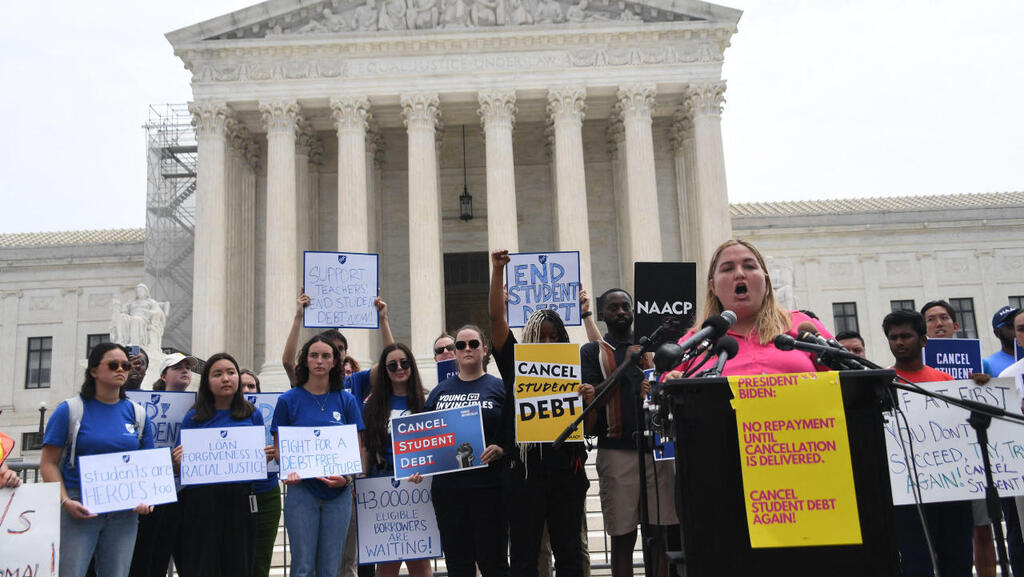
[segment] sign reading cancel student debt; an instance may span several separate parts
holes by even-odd
[[[515,346],[515,423],[516,441],[520,443],[552,442],[575,420],[582,410],[582,400],[578,391],[581,381],[579,346],[574,344],[517,344]],[[577,428],[567,441],[583,442],[582,428]]]
[[[304,290],[310,298],[310,305],[305,308],[303,321],[305,327],[326,328],[359,328],[378,329],[378,316],[374,301],[378,294],[378,254],[305,251],[304,256]]]
[[[294,471],[302,478],[312,478],[328,476],[357,474],[362,472],[357,425],[348,425],[317,427],[300,427],[282,426],[278,428],[280,476],[286,477]]]
[[[939,502],[985,498],[985,479],[981,449],[974,430],[968,423],[969,411],[935,399],[900,390],[896,397],[909,423],[909,430],[900,418],[898,429],[894,415],[886,414],[885,433],[887,454],[894,505],[913,504],[914,477],[905,455],[913,455],[917,482],[923,502]],[[1001,496],[1024,496],[1024,438],[1021,425],[993,418],[988,430],[988,451],[992,466],[994,483]],[[972,380],[948,381],[918,384],[924,389],[948,396],[982,403],[1016,413],[1020,413],[1021,399],[1013,378],[991,379],[985,386],[976,386]],[[900,447],[900,433],[907,451]]]
[[[575,251],[558,252],[509,254],[510,261],[506,267],[506,284],[508,296],[507,309],[508,324],[512,327],[523,327],[535,310],[552,309],[560,316],[565,325],[577,326],[582,324],[579,301],[580,281],[579,252]]]
[[[442,557],[442,553],[437,522],[431,500],[431,478],[426,478],[419,484],[394,480],[390,477],[357,479],[355,486],[355,495],[358,536],[359,565]]]
[[[853,477],[847,429],[838,372],[744,376],[728,377],[734,398],[746,508],[751,546],[756,548],[858,544],[862,542]]]
[[[178,501],[175,485],[170,450],[166,448],[83,456],[79,457],[79,464],[81,480],[82,503],[90,512],[95,514],[132,509],[140,504],[155,505]]]
[[[482,415],[478,404],[395,417],[391,421],[395,478],[401,480],[416,474],[426,476],[487,466],[480,461],[480,457],[486,447],[483,434]]]
[[[60,483],[26,483],[16,489],[0,488],[0,567],[0,575],[7,577],[56,577],[59,573],[58,563],[60,556]]]
[[[925,365],[945,372],[957,379],[968,379],[970,373],[983,373],[982,355],[980,341],[976,339],[928,339],[927,343],[922,352]]]
[[[191,485],[217,483],[225,483],[265,479],[267,475],[267,461],[264,449],[266,445],[265,428],[261,426],[240,426],[236,427],[189,429],[181,430],[182,460],[180,467],[182,485]]]

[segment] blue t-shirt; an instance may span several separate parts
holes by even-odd
[[[490,374],[485,374],[474,381],[463,381],[456,375],[441,383],[431,391],[425,404],[425,411],[429,411],[475,405],[480,405],[486,445],[499,444],[501,431],[502,409],[505,398],[504,381]],[[500,459],[491,463],[489,467],[437,475],[432,482],[433,488],[466,488],[495,487],[499,485]]]
[[[372,476],[393,476],[394,472],[393,459],[393,444],[389,433],[386,444],[379,450],[379,455],[384,462],[383,466],[375,461],[371,463],[371,470],[369,474]],[[385,425],[385,430],[390,432],[390,419],[409,414],[407,396],[392,395],[390,399],[390,411],[389,420]]]
[[[1013,355],[1004,352],[1001,350],[983,359],[983,372],[993,377],[997,377],[1004,370],[1016,361]]]
[[[60,463],[63,481],[67,490],[80,491],[79,462],[81,456],[102,454],[153,448],[152,427],[145,426],[142,440],[140,445],[135,426],[135,411],[133,403],[126,399],[121,399],[117,403],[109,405],[93,398],[84,401],[84,409],[77,439],[75,468],[69,469],[66,459]],[[52,413],[45,429],[43,444],[62,448],[67,444],[69,409],[66,402],[61,402]]]
[[[345,379],[345,388],[354,396],[358,403],[361,411],[366,399],[369,395],[371,391],[370,370],[364,370],[355,372]]]
[[[337,426],[355,423],[359,432],[365,429],[358,402],[352,394],[347,391],[336,391],[318,395],[313,395],[302,386],[291,389],[281,395],[275,408],[271,431],[276,435],[279,426],[299,426],[303,427],[326,426]],[[317,479],[304,479],[302,482],[313,495],[323,500],[332,499],[340,495],[345,488],[329,488]]]
[[[223,410],[216,410],[213,418],[207,421],[199,422],[194,420],[195,409],[190,409],[186,414],[181,424],[176,442],[176,446],[181,444],[181,436],[180,431],[184,429],[217,428],[222,428],[240,426],[264,426],[262,415],[258,410],[254,410],[248,419],[240,420],[236,420],[231,417],[231,412],[229,409]],[[257,490],[256,485],[260,483],[267,484],[273,477],[273,483],[276,484],[276,473],[268,473],[268,479],[260,481],[253,482],[254,492],[259,493],[263,491]]]

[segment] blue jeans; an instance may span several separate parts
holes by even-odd
[[[284,504],[284,517],[292,558],[290,577],[337,577],[346,540],[352,510],[353,500],[350,487],[346,486],[342,494],[331,500],[322,500],[313,495],[303,484],[288,486]]]
[[[127,577],[131,565],[138,524],[138,514],[131,510],[99,514],[95,517],[87,519],[77,519],[61,509],[61,532],[59,577],[84,577],[91,561],[95,557],[95,568],[97,577]],[[69,490],[69,498],[79,500],[79,496]]]

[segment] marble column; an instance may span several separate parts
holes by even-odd
[[[610,118],[606,134],[608,148],[612,171],[612,194],[615,207],[616,233],[616,244],[618,252],[618,269],[619,277],[618,281],[614,286],[625,288],[632,291],[633,277],[633,263],[630,239],[631,235],[630,222],[628,216],[628,200],[626,174],[625,132],[620,115],[612,114]]]
[[[196,131],[197,143],[197,168],[193,300],[192,353],[202,358],[224,350],[226,345],[227,283],[227,200],[226,185],[227,139],[228,129],[234,125],[231,109],[224,102],[196,102],[189,105]]]
[[[586,90],[580,86],[549,89],[547,111],[553,121],[555,136],[556,191],[556,210],[555,227],[556,249],[561,251],[578,250],[580,254],[580,273],[581,281],[585,287],[592,287],[588,207],[584,166],[582,127],[585,111]],[[565,319],[572,324],[579,319]]]
[[[686,105],[674,116],[670,137],[673,149],[673,161],[679,211],[678,220],[680,228],[680,238],[683,261],[700,263],[699,247],[697,233],[700,210],[695,201],[694,146],[692,113]],[[706,272],[698,267],[698,278]]]
[[[310,143],[309,162],[309,178],[308,186],[309,194],[308,198],[306,232],[307,243],[311,250],[319,250],[322,245],[320,238],[320,193],[322,173],[324,164],[324,147],[323,142],[319,136],[314,136]]]
[[[652,131],[652,112],[656,92],[653,85],[635,85],[620,88],[617,92],[617,109],[621,114],[625,139],[626,190],[627,194],[626,205],[629,230],[634,232],[629,235],[630,258],[627,262],[628,275],[625,288],[633,291],[633,262],[661,262],[662,251],[657,189],[655,170]]]
[[[265,309],[265,356],[260,377],[264,388],[271,391],[285,390],[290,386],[281,362],[284,345],[293,319],[295,299],[300,287],[296,264],[300,256],[297,245],[296,166],[295,148],[297,127],[301,119],[300,108],[296,101],[280,100],[260,103],[259,107],[267,134],[266,252],[264,301]]]
[[[420,372],[426,382],[431,382],[433,360],[425,353],[431,349],[433,338],[445,328],[440,200],[438,185],[438,164],[435,138],[439,114],[439,100],[437,94],[402,94],[403,119],[407,128],[408,143],[409,261],[411,328],[411,348],[419,355]]]
[[[488,245],[489,252],[499,249],[507,249],[511,252],[518,252],[518,226],[512,132],[516,111],[516,96],[513,90],[501,91],[483,91],[478,94],[479,110],[485,136]]]
[[[694,163],[695,181],[693,202],[700,208],[700,217],[696,231],[699,242],[699,252],[698,270],[706,270],[713,251],[723,242],[733,237],[728,199],[721,128],[721,113],[726,85],[723,81],[690,86],[686,101],[692,112],[694,143]]]
[[[0,310],[2,314],[0,329],[0,358],[9,359],[15,359],[17,351],[20,302],[24,295],[22,289],[0,291]],[[19,378],[14,362],[0,363],[0,382],[10,384],[0,388],[0,409],[13,411],[15,389],[24,390],[24,367],[21,367],[21,378]],[[20,382],[20,387],[14,384]]]
[[[250,155],[254,145],[246,127],[239,127],[230,134],[231,149],[229,157],[228,182],[227,193],[231,216],[228,222],[228,274],[232,280],[232,289],[227,293],[226,349],[232,353],[243,368],[252,368],[254,360],[255,270],[255,193],[253,168],[250,163]]]
[[[303,260],[301,256],[305,251],[312,250],[313,245],[309,232],[309,223],[308,218],[311,213],[310,160],[310,154],[316,138],[309,121],[303,120],[297,127],[295,135],[295,175],[296,179],[295,190],[296,222],[296,244],[298,253],[300,257],[296,263],[296,273],[301,282],[301,276],[303,272]]]
[[[369,253],[368,199],[366,151],[367,128],[370,117],[370,103],[366,97],[347,96],[331,99],[330,105],[337,132],[338,146],[338,198],[337,227],[338,251]],[[371,358],[370,341],[370,331],[363,329],[347,330],[349,350],[361,365],[369,366]]]

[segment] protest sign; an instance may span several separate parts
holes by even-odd
[[[357,474],[362,472],[357,425],[348,425],[317,427],[278,427],[278,434],[280,474],[285,477],[294,471],[302,478],[312,478],[335,475],[344,475]]]
[[[651,335],[666,318],[675,317],[681,320],[681,329],[687,329],[694,325],[696,292],[696,264],[677,262],[635,262],[634,267],[635,304],[634,309],[634,332],[638,337]],[[600,311],[599,303],[594,309]]]
[[[426,476],[487,466],[479,460],[486,446],[484,439],[481,409],[478,404],[395,417],[390,420],[395,478],[401,480],[417,473]]]
[[[249,403],[253,405],[263,418],[265,430],[265,441],[268,446],[274,444],[273,436],[271,432],[271,427],[275,408],[281,393],[246,393],[244,396]],[[267,469],[268,473],[274,473],[279,471],[279,465],[276,459],[267,463]]]
[[[924,364],[947,373],[959,380],[968,378],[971,373],[982,373],[982,355],[980,341],[976,339],[951,339],[929,338],[922,352]]]
[[[437,363],[437,382],[441,383],[453,376],[458,374],[458,367],[456,359],[448,359],[450,360],[442,361]]]
[[[556,311],[566,325],[573,326],[581,325],[579,300],[580,278],[579,252],[575,251],[509,254],[510,261],[506,267],[506,283],[508,295],[507,314],[509,327],[523,327],[526,321],[536,310],[549,309]]]
[[[358,533],[358,563],[362,565],[388,562],[438,558],[442,556],[438,526],[431,500],[431,479],[427,478],[418,484],[395,480],[391,477],[359,478],[355,485],[355,510]]]
[[[515,425],[516,441],[520,443],[553,442],[577,417],[582,411],[583,403],[578,391],[581,381],[579,346],[571,343],[541,344],[525,344],[517,343],[514,350],[515,382]],[[578,427],[566,440],[577,442],[583,442],[583,427]]]
[[[0,488],[0,567],[0,575],[7,577],[57,577],[59,572],[60,534],[60,483],[27,483],[16,489]]]
[[[310,298],[310,305],[305,308],[303,321],[305,327],[322,328],[378,328],[378,316],[374,301],[378,294],[378,254],[305,251],[304,256],[304,272],[303,279],[305,292]]]
[[[140,504],[155,505],[178,501],[169,448],[165,448],[82,456],[78,458],[81,481],[82,504],[93,514],[132,509]]]
[[[145,406],[146,411],[147,425],[152,430],[155,448],[168,447],[172,448],[176,446],[178,434],[182,420],[195,402],[196,393],[185,391],[153,391],[134,390],[126,392],[128,399]]]
[[[191,485],[238,482],[266,479],[267,473],[265,447],[266,447],[265,426],[238,426],[236,427],[187,429],[181,430],[182,460],[180,468],[182,485]]]
[[[985,497],[985,479],[981,451],[975,432],[968,423],[969,411],[923,395],[901,390],[897,394],[897,401],[906,416],[909,430],[900,419],[898,431],[896,417],[889,413],[884,424],[889,471],[894,505],[913,504],[913,472],[905,455],[912,455],[917,471],[917,482],[923,502],[935,502],[980,499]],[[1020,425],[993,418],[988,429],[988,451],[992,466],[994,483],[1001,496],[1024,496],[1024,445]],[[948,396],[982,403],[1020,414],[1021,397],[1012,378],[998,378],[980,387],[970,380],[949,381],[919,384],[922,388]],[[901,448],[900,433],[907,451]],[[913,451],[909,448],[912,439]]]
[[[844,406],[837,372],[799,374],[736,376],[728,378],[734,397],[744,491],[751,548],[860,544],[862,540],[853,476]]]

